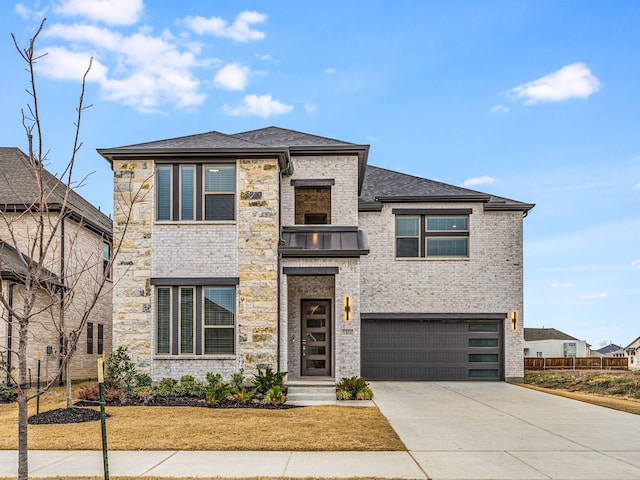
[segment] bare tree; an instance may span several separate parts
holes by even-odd
[[[82,79],[76,111],[71,152],[62,172],[54,176],[45,169],[49,152],[45,149],[37,91],[35,65],[41,57],[36,52],[36,42],[46,23],[44,19],[26,48],[21,48],[13,34],[14,44],[25,63],[29,79],[28,94],[31,100],[22,115],[28,150],[11,168],[20,169],[21,177],[29,186],[29,194],[25,194],[24,185],[14,186],[5,172],[0,173],[0,182],[3,178],[17,201],[0,205],[0,262],[2,273],[10,279],[11,283],[0,282],[0,312],[9,332],[17,328],[17,344],[0,346],[0,367],[16,387],[18,410],[18,479],[28,480],[28,449],[27,445],[28,402],[45,391],[64,374],[67,391],[67,407],[71,405],[71,381],[70,361],[76,351],[82,333],[95,310],[107,300],[109,323],[111,318],[110,299],[112,285],[109,273],[120,248],[120,240],[111,238],[110,222],[101,225],[90,215],[83,215],[84,201],[75,190],[84,184],[86,177],[76,181],[74,175],[78,152],[82,146],[79,139],[83,112],[88,108],[84,101],[86,80],[91,67],[91,60]],[[56,370],[39,391],[29,387],[28,375],[29,344],[48,332],[59,339]],[[144,195],[145,190],[119,192],[119,215],[130,219],[133,206]],[[17,360],[17,369],[12,366],[12,358]],[[128,220],[122,235],[126,233]]]

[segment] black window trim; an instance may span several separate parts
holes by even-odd
[[[464,216],[469,217],[472,213],[472,209],[422,209],[418,208],[412,209],[407,209],[395,208],[391,210],[394,217],[394,244],[395,258],[404,260],[416,258],[425,259],[469,259],[469,244],[467,241],[467,255],[428,255],[427,248],[427,240],[430,238],[444,238],[459,237],[470,238],[470,233],[469,226],[467,223],[467,230],[459,231],[431,231],[427,229],[427,221],[428,217],[446,216]],[[414,217],[418,217],[418,256],[398,256],[397,247],[397,239],[407,237],[399,237],[397,233],[397,216]]]
[[[198,159],[197,161],[191,160],[186,160],[181,162],[176,160],[166,161],[155,160],[156,165],[155,180],[155,198],[154,221],[160,223],[199,222],[206,222],[227,223],[236,221],[237,213],[237,199],[238,195],[237,180],[238,169],[236,160],[212,159]],[[235,170],[234,174],[235,182],[233,192],[219,192],[222,194],[234,196],[233,219],[219,220],[205,220],[205,195],[207,195],[204,190],[204,175],[203,171],[205,167],[214,165],[227,166],[234,166]],[[182,167],[193,166],[195,175],[194,176],[195,186],[194,193],[195,197],[194,206],[194,218],[190,219],[182,220],[181,198],[182,188],[181,175]],[[170,206],[169,219],[158,219],[158,212],[157,207],[159,203],[159,192],[157,186],[158,170],[161,168],[170,168]]]

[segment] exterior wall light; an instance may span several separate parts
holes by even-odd
[[[347,295],[343,299],[343,318],[346,323],[351,322],[352,318],[352,301],[351,297]]]
[[[509,314],[510,324],[511,328],[513,331],[517,331],[518,325],[518,314],[517,310],[512,310]]]

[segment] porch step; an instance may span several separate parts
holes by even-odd
[[[303,381],[291,381],[288,383],[287,404],[300,406],[321,405],[336,405],[336,392],[335,381],[313,381],[305,380]]]

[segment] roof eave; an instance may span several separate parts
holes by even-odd
[[[527,213],[536,206],[534,204],[520,203],[515,203],[511,204],[507,203],[495,203],[489,202],[484,204],[484,211],[521,211]]]
[[[232,156],[238,158],[277,158],[281,169],[286,174],[292,170],[289,149],[280,147],[259,147],[253,148],[234,148],[115,148],[97,149],[97,152],[111,164],[113,169],[113,160],[169,159],[174,158],[192,159],[195,157],[202,157],[219,158]]]
[[[409,196],[378,196],[375,200],[382,203],[424,203],[447,202],[454,202],[458,203],[463,202],[481,202],[485,203],[489,201],[491,197],[490,195],[483,195],[479,194],[477,195],[443,195]]]

